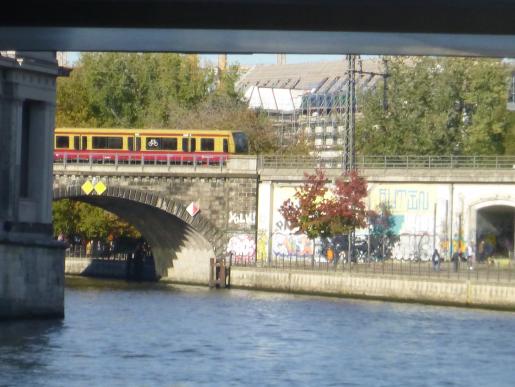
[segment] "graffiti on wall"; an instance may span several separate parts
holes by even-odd
[[[370,194],[371,198],[371,207],[376,208],[381,203],[387,203],[393,214],[406,214],[415,212],[419,214],[430,213],[433,209],[432,204],[434,201],[435,195],[434,188],[419,184],[407,185],[393,185],[388,184],[381,185],[372,190]]]
[[[230,211],[229,214],[229,221],[228,219],[229,224],[241,225],[245,225],[250,226],[255,225],[256,221],[256,213],[254,212],[243,213],[241,212],[239,213]]]
[[[234,234],[229,240],[227,247],[227,252],[233,255],[233,262],[238,263],[245,262],[250,263],[255,261],[256,246],[254,236],[249,234]]]
[[[274,255],[285,256],[295,256],[299,257],[306,256],[313,256],[313,242],[306,235],[300,234],[290,234],[286,232],[278,232],[273,234],[272,239],[272,251]]]
[[[393,257],[404,260],[417,260],[426,261],[430,260],[433,252],[433,244],[434,236],[426,232],[421,233],[401,234],[399,242],[395,246],[393,250]]]

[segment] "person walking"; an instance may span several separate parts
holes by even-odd
[[[474,252],[474,246],[473,242],[470,242],[467,247],[467,261],[469,268],[469,270],[473,270],[474,268],[474,263],[475,259]]]
[[[93,241],[89,240],[86,245],[86,255],[87,257],[91,257],[92,249],[92,242]]]
[[[435,249],[432,256],[433,269],[434,271],[438,271],[440,270],[440,266],[441,258],[437,249]]]

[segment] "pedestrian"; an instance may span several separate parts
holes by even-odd
[[[480,262],[484,261],[485,257],[485,241],[483,238],[480,243],[478,247],[478,258]]]
[[[435,271],[439,271],[440,269],[440,264],[441,258],[437,249],[435,249],[432,256],[433,270]]]
[[[458,272],[459,268],[459,262],[462,257],[462,253],[459,249],[459,251],[457,251],[452,255],[451,260],[453,264],[453,268],[454,272]]]
[[[473,270],[474,266],[474,259],[475,261],[474,254],[474,246],[473,242],[470,242],[467,247],[467,260],[469,268],[469,270]]]
[[[86,257],[91,257],[92,247],[92,242],[93,241],[89,240],[86,245]]]

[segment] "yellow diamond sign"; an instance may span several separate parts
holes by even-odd
[[[92,183],[88,179],[81,187],[83,192],[87,194],[88,196],[91,193],[94,188]]]
[[[98,195],[102,195],[106,190],[107,189],[106,185],[102,182],[101,181],[96,184],[95,183],[94,189],[97,193]]]

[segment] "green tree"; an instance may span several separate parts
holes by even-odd
[[[87,53],[82,55],[78,64],[68,78],[58,78],[56,126],[81,127],[120,127],[242,130],[247,133],[250,139],[250,152],[265,153],[277,150],[276,136],[268,118],[261,114],[249,110],[234,86],[241,72],[238,66],[231,66],[217,77],[212,68],[200,67],[198,55],[161,54],[94,53]]]
[[[141,237],[139,231],[125,221],[113,214],[100,208],[88,204],[67,199],[64,199],[53,202],[54,235],[63,234],[70,237],[76,235],[81,236],[83,240],[99,239],[106,240],[110,235],[114,237],[122,237],[137,238]]]
[[[62,234],[69,236],[77,234],[78,226],[80,222],[80,218],[77,206],[78,203],[65,199],[64,199],[53,202],[52,213],[53,211],[53,221],[54,233],[55,235]]]
[[[428,57],[390,59],[387,97],[388,101],[388,110],[383,109],[383,91],[381,81],[375,88],[365,92],[361,98],[361,119],[358,120],[356,142],[357,149],[362,153],[369,154],[499,154],[504,152],[505,138],[511,126],[510,114],[506,108],[509,71],[500,60],[460,58],[434,58]]]
[[[399,235],[395,234],[394,227],[395,229],[395,220],[393,216],[389,205],[385,203],[381,202],[375,211],[370,211],[368,220],[370,227],[369,231],[370,233],[370,251],[373,256],[384,259],[391,257],[391,253],[394,246],[400,239]]]

